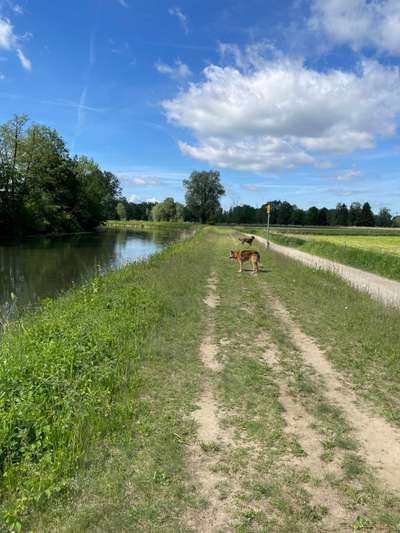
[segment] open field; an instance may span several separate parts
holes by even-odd
[[[324,235],[331,236],[335,235],[342,236],[386,236],[391,237],[400,236],[400,228],[361,227],[343,227],[331,226],[333,227],[325,226],[272,226],[272,230],[280,233],[300,235]]]
[[[400,235],[396,236],[390,236],[386,235],[382,236],[372,235],[342,235],[296,234],[296,237],[309,241],[324,242],[329,242],[341,246],[356,248],[364,250],[368,250],[400,256]]]
[[[153,257],[148,263],[134,265],[96,280],[83,289],[47,304],[45,309],[7,331],[1,354],[0,387],[5,393],[0,413],[2,422],[0,439],[3,473],[2,518],[10,530],[41,532],[183,531],[264,531],[301,532],[372,530],[397,532],[400,526],[400,481],[395,473],[400,454],[400,364],[398,356],[400,312],[385,307],[347,286],[333,274],[312,270],[275,253],[260,248],[263,270],[256,276],[237,273],[237,265],[226,257],[237,242],[237,233],[228,229],[210,228],[200,230],[196,236]]]
[[[272,241],[280,245],[294,247],[304,252],[377,274],[400,282],[400,236],[394,233],[381,235],[371,234],[347,234],[347,228],[342,233],[332,234],[317,232],[307,233],[280,231],[273,229],[270,235]],[[254,228],[239,228],[243,231],[266,237],[266,228]]]

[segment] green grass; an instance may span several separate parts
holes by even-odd
[[[177,523],[183,479],[184,444],[191,427],[186,419],[201,371],[196,357],[202,325],[201,301],[204,294],[210,261],[210,235],[206,230],[201,236],[171,247],[142,264],[133,265],[104,277],[97,277],[85,287],[57,300],[46,303],[41,311],[12,325],[4,335],[0,349],[0,441],[2,477],[0,519],[12,529],[41,524],[37,531],[55,530],[50,525],[60,517],[59,530],[86,531],[85,523],[97,522],[99,530],[114,531],[110,525],[115,517],[115,532],[129,524],[154,523],[154,532],[158,523]],[[74,498],[76,493],[80,503],[72,518],[65,522],[65,498]],[[59,495],[64,502],[59,507],[47,504]],[[130,492],[130,504],[121,510],[121,504]],[[50,520],[47,508],[55,510]],[[156,489],[157,503],[151,496]],[[179,323],[180,335],[175,335]]]
[[[227,479],[220,487],[220,499],[234,496],[232,531],[318,532],[328,509],[312,500],[319,481],[299,463],[305,454],[296,436],[285,431],[285,414],[279,399],[279,380],[285,380],[293,400],[301,404],[313,420],[313,427],[320,437],[323,462],[339,464],[340,474],[327,481],[346,499],[355,515],[354,529],[398,530],[400,522],[400,500],[380,489],[364,461],[351,432],[351,420],[345,420],[339,408],[326,401],[320,379],[305,363],[290,339],[285,325],[273,313],[269,298],[279,298],[305,333],[313,337],[359,398],[371,402],[374,409],[400,428],[400,364],[398,356],[400,312],[386,307],[349,287],[332,273],[313,270],[269,250],[260,249],[264,271],[255,276],[237,274],[237,265],[228,259],[228,252],[238,235],[224,229],[200,229],[194,238],[172,246],[149,260],[99,278],[59,299],[47,302],[41,311],[24,317],[7,330],[0,348],[0,438],[2,486],[0,531],[66,532],[70,533],[127,531],[188,532],[187,512],[207,508],[208,502],[200,496],[188,465],[188,455],[195,439],[195,425],[191,416],[206,381],[213,391],[224,415],[223,426],[231,429],[236,443],[233,448],[212,440],[200,443],[201,451]],[[217,271],[220,305],[210,311],[224,371],[214,374],[201,365],[198,355],[201,338],[209,332],[204,300],[209,272]],[[277,347],[281,370],[272,368],[259,358],[270,342]]]
[[[188,222],[155,222],[151,221],[131,220],[124,221],[118,220],[109,220],[104,225],[105,227],[119,229],[117,228],[148,229],[187,229],[196,226],[195,224]]]
[[[400,254],[394,255],[392,250],[399,250],[396,246],[397,241],[400,246],[400,237],[374,236],[347,236],[293,235],[277,232],[271,232],[271,240],[275,243],[296,248],[302,251],[383,276],[395,280],[400,281]],[[255,229],[253,233],[266,237],[266,230]],[[357,242],[358,246],[345,244]],[[388,244],[384,244],[387,238]],[[383,248],[391,251],[383,251]]]
[[[271,230],[286,234],[312,235],[341,236],[387,236],[391,237],[400,236],[400,228],[363,227],[348,226],[350,227],[338,226],[278,226],[274,225]]]
[[[396,236],[390,235],[392,236],[385,235],[381,236],[371,235],[316,235],[303,234],[305,235],[298,235],[299,238],[315,242],[329,242],[339,246],[343,246],[365,250],[400,256],[400,235]]]
[[[257,365],[245,361],[259,350],[253,340],[265,333],[278,348],[282,371],[281,377],[287,380],[295,401],[302,403],[314,420],[314,428],[320,433],[323,452],[321,459],[327,463],[337,460],[341,465],[342,476],[330,480],[331,484],[348,499],[360,518],[353,526],[359,529],[364,525],[396,531],[400,523],[400,500],[385,493],[375,481],[360,453],[351,430],[351,420],[345,420],[339,408],[325,400],[323,386],[313,371],[305,365],[295,346],[291,343],[285,327],[274,315],[269,304],[270,296],[278,298],[289,310],[304,332],[313,337],[325,350],[327,356],[357,394],[361,401],[367,399],[372,406],[392,423],[400,427],[400,365],[396,350],[400,343],[400,312],[386,307],[372,300],[366,295],[351,288],[332,273],[312,270],[274,252],[260,249],[264,272],[255,277],[237,274],[234,267],[227,275],[228,266],[221,266],[221,307],[219,311],[219,336],[235,339],[222,348],[228,362],[225,373],[227,383],[224,387],[226,401],[232,402],[238,415],[232,419],[231,423],[246,431],[266,447],[262,460],[271,461],[268,467],[270,473],[275,470],[271,447],[278,456],[284,451],[295,456],[301,455],[295,441],[288,442],[282,434],[279,419],[271,404],[272,397],[276,398],[274,376],[264,369],[263,386],[256,376],[261,371]],[[296,495],[302,491],[297,474],[294,494],[287,490],[283,499],[279,498],[283,513],[287,513],[287,523],[296,531],[293,519],[303,520],[305,515],[296,515]],[[279,494],[280,482],[295,471],[287,464],[287,471],[278,471],[269,478],[261,461],[257,470],[257,483],[266,484],[267,490]],[[310,522],[313,515],[311,503],[304,494],[305,503],[304,511],[308,516],[305,526],[312,530]],[[271,526],[265,517],[257,515],[264,527]],[[312,478],[303,489],[312,491]],[[229,250],[232,240],[226,240],[225,250]],[[256,499],[257,485],[250,494]],[[256,422],[248,420],[254,412]],[[305,527],[299,520],[298,527]]]

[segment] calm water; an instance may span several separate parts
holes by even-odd
[[[22,309],[36,305],[43,298],[55,296],[91,278],[99,269],[104,272],[120,267],[129,262],[148,257],[170,243],[183,237],[183,232],[166,230],[142,231],[106,230],[97,234],[56,237],[44,237],[28,239],[20,243],[0,242],[0,317],[6,315],[9,319]],[[10,297],[12,293],[16,296],[15,300]]]

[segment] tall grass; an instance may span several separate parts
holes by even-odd
[[[122,270],[94,279],[84,287],[56,300],[46,302],[39,312],[24,317],[8,327],[4,334],[0,348],[0,456],[1,486],[0,523],[7,524],[10,530],[18,530],[27,511],[66,489],[80,462],[91,445],[113,430],[123,427],[132,412],[132,402],[120,400],[127,390],[134,390],[140,377],[136,372],[137,361],[143,356],[147,335],[165,320],[178,315],[177,305],[167,288],[167,283],[186,280],[181,292],[186,295],[204,282],[207,274],[201,255],[202,247],[196,238],[173,246],[154,256],[147,262],[129,266]],[[197,285],[192,279],[196,275]]]

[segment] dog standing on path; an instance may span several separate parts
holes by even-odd
[[[241,237],[239,237],[239,241],[244,245],[245,243],[250,245],[251,246],[255,238],[254,236],[249,237],[245,236]]]
[[[252,269],[253,275],[259,271],[260,255],[257,251],[253,250],[244,250],[240,251],[240,250],[235,251],[231,250],[229,258],[232,259],[236,259],[239,263],[239,272],[241,273],[243,270],[243,263],[249,260],[252,265]]]

